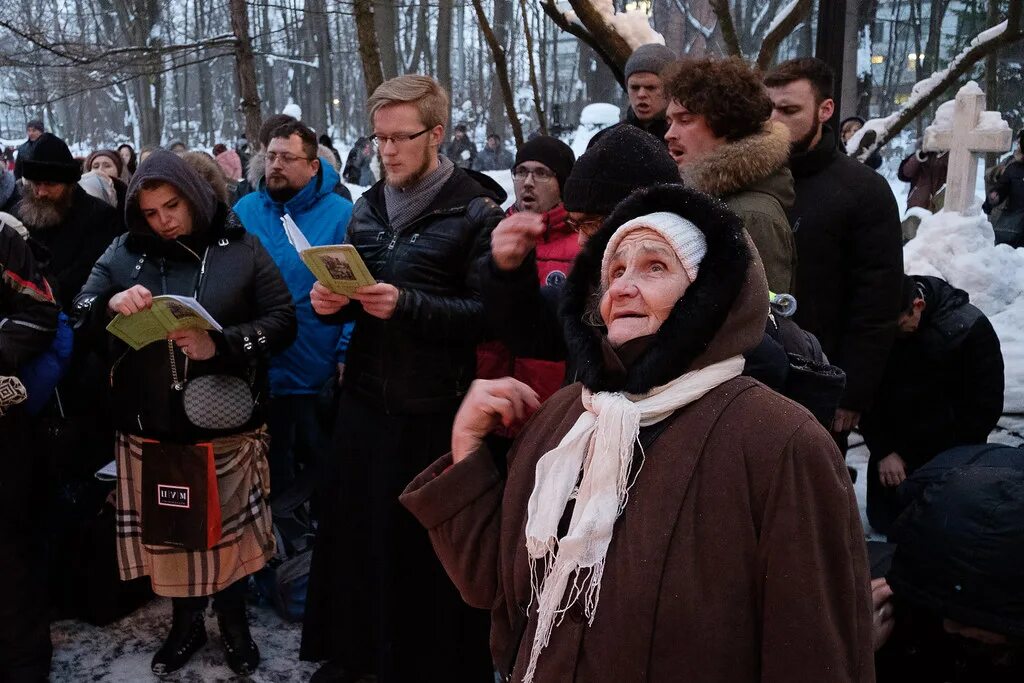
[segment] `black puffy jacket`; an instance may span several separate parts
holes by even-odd
[[[191,426],[184,414],[180,393],[173,389],[168,344],[155,342],[135,352],[103,329],[111,318],[106,305],[114,294],[140,284],[154,293],[194,296],[223,327],[223,334],[212,333],[218,353],[208,361],[187,361],[186,357],[175,347],[175,355],[179,378],[192,379],[201,375],[226,374],[253,380],[253,394],[258,398],[266,396],[266,371],[270,355],[287,347],[294,339],[297,327],[292,297],[275,263],[255,236],[246,232],[237,217],[222,203],[206,233],[168,242],[147,231],[128,232],[115,240],[97,262],[74,304],[78,325],[88,332],[108,337],[110,345],[112,409],[115,426],[120,430],[159,440],[190,442],[219,435]],[[258,427],[264,420],[259,400],[253,418],[239,432]]]
[[[489,176],[457,167],[434,201],[410,224],[395,232],[388,221],[384,200],[384,180],[377,183],[356,202],[346,239],[356,247],[375,280],[397,286],[401,292],[393,316],[386,321],[366,314],[355,300],[337,316],[358,321],[347,353],[344,388],[389,414],[424,414],[448,409],[459,402],[475,376],[475,349],[482,336],[484,325],[478,269],[489,252],[490,232],[504,216],[499,205],[507,195]]]
[[[967,293],[936,277],[914,276],[927,302],[918,329],[908,336],[897,338],[885,367],[874,407],[862,418],[861,429],[873,459],[880,459],[893,452],[899,453],[912,472],[940,452],[958,445],[985,443],[1002,413],[1004,394],[1004,367],[999,340],[990,322],[980,310],[970,304]]]

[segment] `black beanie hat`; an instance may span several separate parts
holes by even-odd
[[[566,211],[606,215],[610,214],[617,204],[638,189],[660,184],[682,184],[678,168],[663,143],[649,133],[625,122],[603,131],[600,139],[578,159],[563,188],[562,197]]]
[[[513,169],[522,162],[533,161],[542,163],[555,173],[560,189],[564,189],[567,178],[572,170],[575,162],[575,155],[569,146],[555,137],[540,135],[524,143],[518,150],[514,162]]]
[[[36,141],[31,153],[31,157],[26,159],[23,164],[23,177],[30,181],[49,182],[72,184],[77,182],[82,174],[81,164],[73,158],[69,149],[63,140],[50,133],[44,133]]]

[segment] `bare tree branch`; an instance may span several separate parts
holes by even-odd
[[[573,35],[592,49],[609,68],[620,85],[625,87],[624,70],[625,59],[620,64],[616,59],[598,39],[589,32],[588,28],[568,21],[564,15],[558,8],[554,0],[543,0],[542,9],[560,29]]]
[[[1024,0],[1011,0],[1006,21],[1006,28],[997,36],[989,40],[974,40],[958,55],[952,61],[941,79],[929,91],[927,95],[910,101],[894,115],[894,120],[883,129],[874,144],[868,146],[857,156],[862,161],[889,142],[930,105],[941,96],[978,62],[993,52],[1019,41],[1023,36],[1021,22]]]
[[[768,68],[775,59],[779,47],[785,38],[789,36],[801,21],[809,14],[812,4],[812,0],[799,0],[795,8],[781,21],[773,27],[764,38],[756,62],[757,66],[763,70]]]
[[[495,69],[505,104],[506,110],[516,143],[517,147],[522,146],[524,140],[521,123],[515,107],[514,95],[510,84],[506,57],[503,46],[499,42],[484,12],[481,0],[472,0],[478,21],[495,63]]]
[[[717,18],[722,34],[722,38],[726,48],[727,53],[731,56],[743,57],[734,23],[731,10],[729,6],[729,0],[709,0],[709,4]]]

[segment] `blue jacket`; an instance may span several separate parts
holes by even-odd
[[[315,279],[285,235],[280,219],[285,213],[289,214],[313,246],[343,244],[352,211],[352,203],[333,191],[340,178],[330,164],[321,159],[319,174],[291,199],[283,204],[274,201],[267,192],[264,179],[257,190],[243,197],[236,203],[234,210],[247,230],[257,236],[278,266],[293,298],[298,321],[298,334],[293,344],[284,351],[272,358],[269,374],[272,395],[316,394],[332,374],[337,362],[343,361],[348,335],[342,336],[342,325],[324,323],[311,309],[309,294]]]

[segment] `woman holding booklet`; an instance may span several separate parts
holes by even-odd
[[[181,668],[206,641],[205,612],[208,596],[213,596],[228,666],[239,675],[253,672],[259,663],[259,650],[250,635],[244,601],[248,576],[262,567],[275,552],[269,507],[268,443],[262,406],[269,355],[289,346],[297,330],[290,293],[270,256],[196,172],[173,153],[156,151],[139,166],[128,190],[125,213],[128,232],[115,240],[99,260],[75,303],[79,326],[109,338],[112,404],[116,430],[118,559],[122,580],[148,575],[157,594],[172,597],[173,619],[167,640],[151,660],[154,673],[165,674]]]

